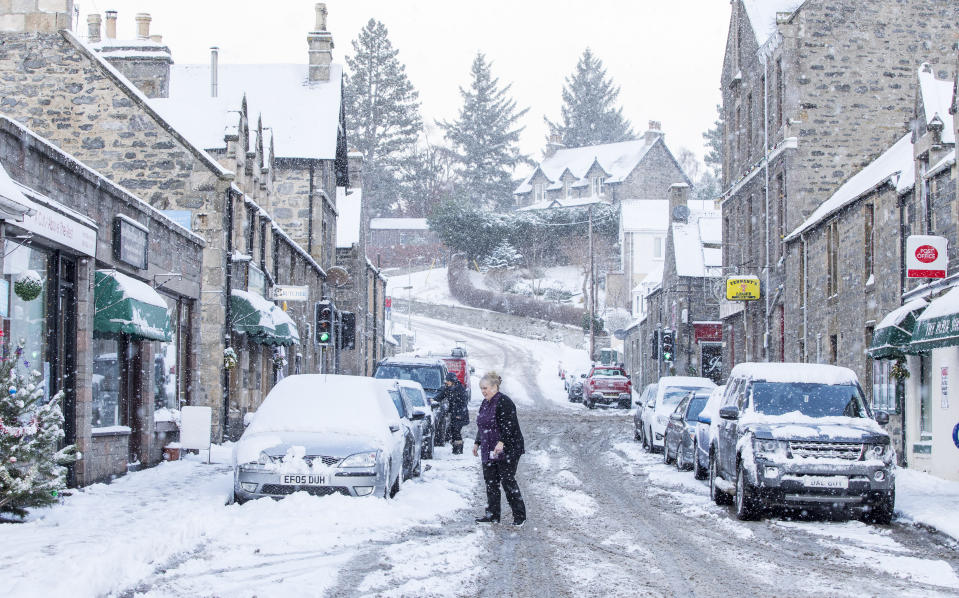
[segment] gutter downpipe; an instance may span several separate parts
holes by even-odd
[[[770,291],[770,222],[769,199],[769,173],[768,168],[769,164],[768,121],[768,57],[764,53],[762,59],[764,69],[763,110],[764,174],[765,214],[765,262],[764,266],[766,291],[765,296],[765,307],[763,351],[765,361],[770,361],[770,320],[771,314]]]
[[[225,273],[225,313],[224,336],[224,348],[228,349],[232,347],[231,338],[232,334],[231,323],[232,317],[231,300],[231,294],[233,273],[232,268],[234,216],[232,186],[226,188],[226,219],[227,223]],[[221,444],[226,438],[226,430],[228,423],[228,419],[230,399],[230,372],[224,366],[221,383],[221,388],[223,403],[221,433]]]

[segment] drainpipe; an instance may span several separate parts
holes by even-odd
[[[765,284],[766,288],[765,299],[765,309],[763,347],[764,361],[770,361],[770,323],[771,313],[770,292],[770,222],[769,199],[769,173],[768,114],[768,57],[764,57],[763,62],[764,71],[763,110],[764,174],[765,216]]]
[[[804,233],[800,237],[800,245],[801,257],[803,265],[803,272],[802,274],[804,283],[802,291],[803,293],[802,301],[803,309],[803,353],[800,358],[804,363],[808,354],[808,289],[809,285],[808,272],[808,261],[806,253],[807,244]]]
[[[234,217],[233,208],[233,195],[232,190],[229,186],[226,191],[226,225],[227,233],[226,238],[225,281],[225,311],[224,344],[225,349],[232,346],[231,339],[232,331],[231,327],[232,313],[230,298],[231,294],[233,273],[232,268],[233,240]],[[230,375],[228,370],[223,367],[222,382],[222,389],[223,405],[220,443],[225,441],[230,401]]]

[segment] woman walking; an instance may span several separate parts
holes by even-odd
[[[472,453],[481,457],[487,496],[487,506],[485,516],[476,519],[476,523],[491,523],[500,521],[501,486],[512,511],[514,526],[522,526],[526,519],[525,505],[515,477],[519,458],[524,452],[524,440],[518,422],[515,405],[509,397],[499,391],[503,379],[491,370],[480,379],[480,389],[484,399],[477,416],[478,431]]]

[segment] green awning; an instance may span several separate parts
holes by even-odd
[[[277,343],[283,345],[291,345],[300,343],[300,339],[296,325],[290,316],[279,307],[274,305],[271,313],[278,338],[283,340]]]
[[[910,343],[906,352],[913,354],[927,352],[933,349],[948,346],[959,346],[959,287],[955,287],[946,294],[931,302],[921,316],[917,319],[916,326]]]
[[[126,334],[144,339],[169,342],[172,338],[172,327],[166,302],[150,285],[113,270],[97,270],[95,274],[95,289],[94,293],[95,305],[94,330],[99,333],[116,334]]]
[[[867,351],[868,355],[873,359],[896,359],[903,356],[912,338],[917,319],[928,305],[924,299],[917,299],[906,304],[887,314],[875,329],[871,344]]]
[[[234,331],[240,334],[246,334],[255,342],[269,344],[277,335],[271,312],[273,304],[257,294],[235,289],[231,293],[231,326]]]

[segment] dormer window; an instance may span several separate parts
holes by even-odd
[[[599,176],[597,177],[592,177],[590,180],[591,195],[599,197],[603,197],[605,194],[605,187],[604,182],[606,178]]]
[[[545,201],[546,197],[546,183],[538,183],[533,186],[534,198],[534,203]]]

